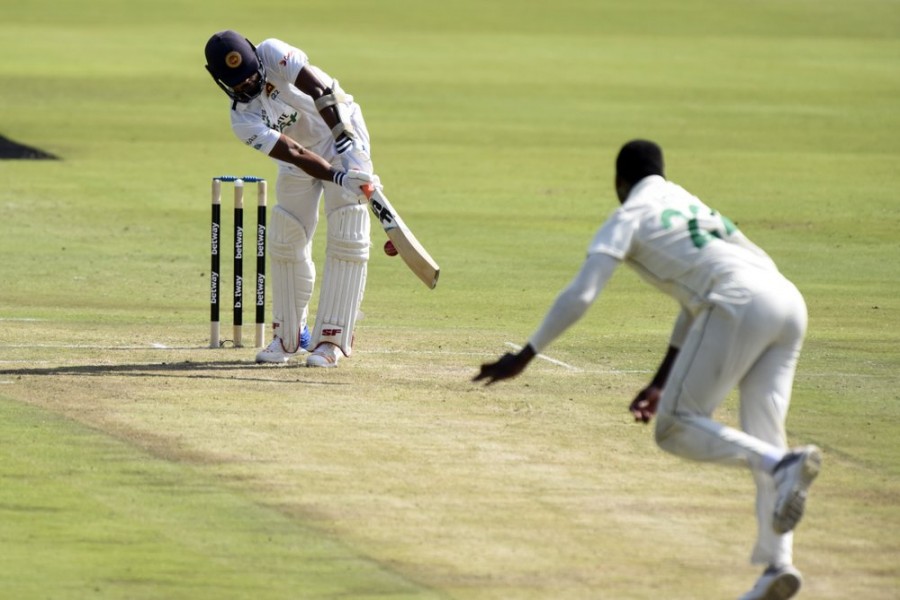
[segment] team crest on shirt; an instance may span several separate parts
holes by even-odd
[[[242,58],[241,54],[237,51],[231,51],[226,55],[225,60],[226,65],[231,68],[238,68],[242,63]]]
[[[261,116],[266,126],[281,133],[283,133],[285,129],[297,123],[298,117],[298,112],[284,113],[280,114],[277,119],[273,121],[271,114],[270,116],[264,108],[261,113]]]
[[[265,89],[265,93],[267,97],[276,98],[278,94],[274,85],[266,81]]]

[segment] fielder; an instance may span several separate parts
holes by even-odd
[[[793,566],[792,531],[803,514],[807,490],[818,473],[822,456],[814,445],[787,451],[785,425],[796,367],[807,324],[806,304],[797,288],[781,274],[769,256],[742,234],[731,221],[664,177],[663,152],[654,142],[635,140],[624,145],[617,158],[615,185],[621,205],[595,234],[580,272],[559,296],[523,350],[482,366],[474,381],[485,380],[488,384],[519,375],[533,358],[587,312],[620,262],[625,262],[649,282],[678,301],[681,307],[672,332],[669,349],[651,383],[639,393],[629,407],[636,420],[647,423],[658,412],[655,430],[656,443],[666,451],[692,460],[749,466],[756,481],[758,534],[751,561],[767,566],[754,587],[743,600],[781,600],[795,596],[802,583],[801,573]],[[740,431],[712,420],[712,414],[734,387],[740,388]]]
[[[278,166],[275,207],[270,221],[269,246],[273,292],[273,341],[255,357],[259,363],[283,363],[307,349],[313,349],[305,364],[312,367],[336,367],[341,355],[351,356],[354,330],[365,287],[370,240],[370,221],[361,187],[370,182],[378,185],[369,154],[369,135],[359,106],[342,90],[337,80],[311,64],[303,51],[277,39],[268,39],[255,46],[239,33],[228,30],[214,34],[205,45],[206,69],[230,99],[231,126],[238,139],[272,158]],[[319,198],[324,198],[327,233],[326,254],[316,320],[311,334],[307,325],[309,305],[317,273],[311,254],[313,236],[319,220]]]

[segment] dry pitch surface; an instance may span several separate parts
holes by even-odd
[[[87,337],[46,322],[5,322],[0,377],[5,395],[63,416],[138,449],[147,465],[161,461],[191,470],[208,485],[247,501],[338,544],[356,560],[368,561],[400,582],[401,597],[514,598],[707,598],[735,596],[752,583],[758,572],[746,563],[753,534],[752,484],[748,473],[685,463],[655,450],[650,429],[631,423],[625,409],[629,395],[649,374],[639,368],[590,366],[579,356],[540,360],[519,382],[485,389],[468,382],[493,343],[463,329],[436,345],[414,331],[381,345],[382,331],[361,327],[358,353],[335,370],[253,365],[253,349],[208,351],[202,338],[165,331],[142,331],[126,345],[108,344],[112,331],[97,330]],[[854,505],[898,501],[897,484],[887,484],[871,498],[849,499],[840,489],[871,473],[872,467],[827,454],[826,469],[797,536],[797,564],[808,576],[807,598],[890,597],[897,577],[888,556],[868,554],[865,547],[891,547],[875,520],[853,511]],[[235,525],[211,521],[201,534],[215,539],[216,529]],[[333,597],[366,597],[359,589],[339,591]],[[170,502],[191,492],[172,487]],[[849,569],[857,575],[852,583],[842,576]],[[238,527],[253,529],[252,516]],[[834,540],[836,528],[847,537]]]

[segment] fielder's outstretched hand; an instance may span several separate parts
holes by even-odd
[[[490,385],[498,381],[514,377],[521,373],[526,367],[536,353],[530,345],[526,345],[518,354],[506,353],[498,361],[491,363],[484,363],[481,367],[479,374],[473,378],[474,383],[486,379],[486,385]]]
[[[636,421],[648,423],[656,413],[659,401],[662,394],[662,388],[651,385],[640,391],[636,397],[632,402],[629,408]]]

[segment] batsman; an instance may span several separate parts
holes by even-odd
[[[205,47],[206,69],[229,98],[231,128],[240,141],[272,158],[277,165],[276,200],[269,227],[270,268],[273,292],[273,341],[255,357],[258,363],[285,363],[311,349],[305,363],[311,367],[336,367],[341,356],[351,356],[354,330],[365,288],[370,241],[370,222],[362,186],[379,185],[370,157],[369,135],[359,106],[334,78],[310,63],[305,52],[278,39],[266,39],[256,46],[241,34],[228,30],[212,34]],[[324,212],[327,223],[327,241],[317,313],[311,333],[308,326],[309,308],[316,278],[316,268],[311,255],[313,237],[318,224],[320,200],[324,200]]]

